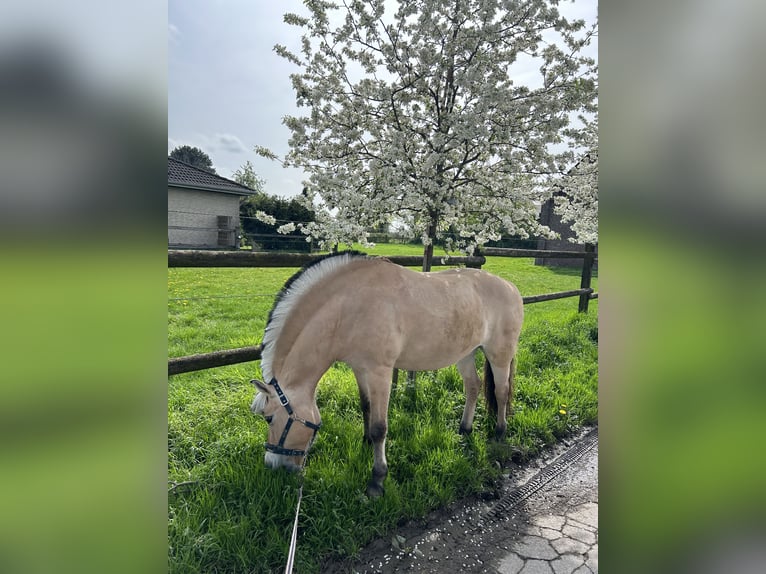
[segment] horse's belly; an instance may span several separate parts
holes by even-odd
[[[395,368],[414,371],[437,370],[456,363],[480,346],[479,338],[458,342],[436,337],[429,340],[424,340],[413,342],[405,347],[396,362]]]

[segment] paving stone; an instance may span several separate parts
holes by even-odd
[[[584,556],[589,550],[590,546],[574,539],[564,537],[554,541],[551,543],[555,550],[560,554],[572,554]]]
[[[558,539],[562,537],[562,533],[558,530],[547,528],[539,528],[539,534],[544,538],[551,541]]]
[[[554,574],[553,570],[547,561],[541,560],[528,560],[523,568],[519,574]]]
[[[548,560],[556,558],[558,555],[547,540],[538,536],[524,536],[521,540],[515,543],[513,549],[516,553],[523,557],[527,558]]]
[[[583,564],[584,560],[582,556],[578,556],[571,554],[564,554],[559,558],[550,562],[555,574],[570,574]]]
[[[598,543],[587,553],[586,565],[594,572],[598,572]]]
[[[532,519],[533,524],[543,527],[557,530],[561,530],[561,529],[565,523],[565,517],[561,516],[553,515],[545,515],[541,516],[537,516]]]
[[[566,524],[572,526],[586,530],[590,532],[597,532],[597,527],[594,527],[571,518],[567,518]]]
[[[587,544],[594,544],[596,541],[596,537],[594,533],[587,530],[569,525],[565,525],[562,529],[562,533],[566,536],[578,540]]]
[[[582,565],[582,566],[576,569],[572,574],[595,574],[592,570],[585,565]]]
[[[524,560],[515,554],[509,554],[499,564],[497,569],[500,574],[518,574],[524,565]]]
[[[598,503],[589,502],[578,506],[571,511],[567,513],[567,516],[582,523],[586,524],[594,528],[598,527]]]

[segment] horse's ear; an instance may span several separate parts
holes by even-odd
[[[268,387],[262,382],[258,380],[254,379],[250,381],[259,391],[268,394],[269,392]]]

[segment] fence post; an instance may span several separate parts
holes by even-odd
[[[586,244],[585,247],[586,255],[583,260],[583,264],[580,289],[591,288],[592,269],[594,262],[595,245],[591,244]],[[578,311],[587,313],[590,296],[589,292],[580,296]]]
[[[466,264],[466,267],[471,268],[477,269],[481,269],[483,264],[479,263],[475,263],[477,264]],[[473,253],[474,256],[479,256],[479,257],[483,256],[483,254],[481,250],[482,249],[477,247]]]

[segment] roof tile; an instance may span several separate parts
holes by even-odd
[[[168,157],[168,184],[180,187],[189,187],[197,189],[201,188],[206,190],[243,195],[251,195],[257,192],[245,186],[230,180],[203,170],[181,161]]]

